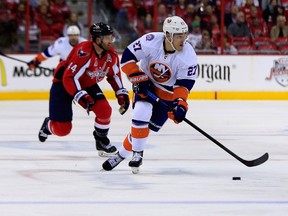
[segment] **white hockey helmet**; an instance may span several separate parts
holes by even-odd
[[[71,25],[73,26],[69,26],[67,29],[67,33],[68,37],[70,35],[80,35],[80,31],[78,27],[75,25]]]
[[[181,17],[177,16],[171,16],[166,18],[163,24],[163,32],[166,34],[167,31],[173,38],[173,34],[178,33],[188,33],[188,26],[184,20]]]

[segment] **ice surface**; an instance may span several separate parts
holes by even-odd
[[[255,159],[266,152],[270,153],[270,159],[262,165],[251,168],[245,166],[184,122],[178,125],[169,120],[159,133],[151,133],[144,154],[144,160],[139,174],[133,175],[128,165],[129,159],[127,159],[111,172],[101,171],[101,166],[105,159],[97,155],[92,134],[93,128],[93,115],[88,116],[81,108],[74,106],[74,114],[73,129],[70,135],[65,137],[49,136],[47,142],[41,144],[36,136],[44,118],[48,113],[48,101],[0,101],[0,216],[103,216],[107,215],[130,216],[238,216],[269,216],[273,215],[286,216],[288,211],[288,101],[189,101],[189,110],[187,118],[239,156],[248,160]],[[131,110],[122,117],[117,111],[118,107],[117,102],[112,100],[113,114],[109,139],[117,146],[120,146],[130,127]],[[231,180],[235,176],[241,177],[241,181]]]

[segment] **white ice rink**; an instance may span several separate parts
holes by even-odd
[[[156,134],[151,134],[144,155],[144,160],[139,175],[132,174],[127,159],[111,172],[101,171],[101,166],[105,159],[97,155],[92,135],[93,127],[93,116],[89,116],[78,107],[74,106],[73,130],[68,137],[60,137],[50,136],[46,143],[39,143],[37,135],[44,117],[48,115],[48,101],[0,101],[0,216],[136,216],[272,216],[288,216],[288,101],[191,101],[187,118],[241,157],[248,160],[255,159],[266,152],[270,154],[269,161],[259,166],[250,168],[245,166],[187,124],[183,123],[176,125],[170,121]],[[116,101],[111,101],[114,110],[110,133],[110,140],[119,146],[129,130],[131,110],[123,116],[118,113]],[[233,176],[242,177],[241,181],[232,180]]]

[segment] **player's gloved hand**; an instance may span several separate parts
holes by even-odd
[[[147,75],[143,72],[139,72],[141,71],[134,73],[130,75],[129,76],[128,78],[131,83],[133,84],[132,87],[134,93],[139,95],[139,96],[144,98],[147,97],[147,91],[149,88],[149,84],[150,84],[148,75]]]
[[[172,109],[174,110],[168,111],[168,117],[171,119],[177,124],[183,121],[185,117],[188,110],[188,105],[186,101],[182,99],[178,99],[173,102],[177,105]]]
[[[94,101],[92,97],[84,90],[81,90],[77,92],[74,96],[74,101],[75,101],[85,109],[86,109],[86,110],[89,116],[89,113],[95,102]]]
[[[118,103],[120,106],[119,111],[122,116],[128,109],[130,104],[130,102],[129,97],[127,89],[123,88],[121,89],[119,89],[116,93],[116,98],[117,96]]]
[[[29,62],[27,64],[29,69],[32,70],[39,66],[41,63],[38,59],[37,57],[35,58]]]

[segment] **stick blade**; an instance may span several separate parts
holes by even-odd
[[[258,158],[254,160],[249,161],[243,160],[242,163],[249,167],[252,167],[260,165],[267,161],[269,159],[269,155],[270,154],[266,153],[265,154]]]

